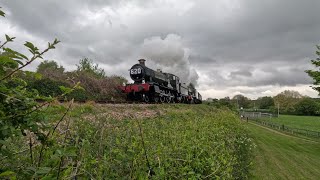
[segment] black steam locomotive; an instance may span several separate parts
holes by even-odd
[[[145,59],[140,59],[138,64],[133,65],[130,70],[130,76],[134,83],[125,85],[121,87],[122,92],[127,93],[127,100],[132,101],[157,102],[176,103],[195,103],[197,104],[202,103],[202,98],[200,93],[192,86],[188,86],[184,83],[180,82],[180,78],[173,74],[165,73],[160,70],[155,71],[145,66]]]

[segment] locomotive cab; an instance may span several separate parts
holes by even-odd
[[[179,77],[175,76],[174,74],[166,73],[168,81],[168,82],[171,86],[172,88],[177,90],[178,92],[179,93],[180,93],[179,86],[180,81]]]

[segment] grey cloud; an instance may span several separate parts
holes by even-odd
[[[312,81],[303,71],[310,68],[308,60],[313,58],[314,46],[320,42],[317,38],[320,31],[320,23],[319,14],[320,0],[314,0],[303,1],[297,0],[271,0],[267,1],[245,0],[216,0],[180,0],[174,1],[146,0],[97,0],[93,1],[85,0],[72,0],[61,2],[50,0],[45,1],[37,0],[31,0],[27,2],[20,0],[9,0],[1,2],[5,9],[9,11],[6,18],[12,26],[22,33],[27,33],[32,38],[40,43],[51,40],[56,37],[63,41],[49,58],[54,57],[65,65],[70,66],[77,63],[80,58],[86,57],[90,58],[115,74],[126,74],[128,69],[143,55],[151,59],[146,62],[155,68],[161,67],[165,70],[176,72],[188,81],[197,81],[199,86],[205,89],[223,89],[238,86],[257,87],[278,84],[282,86],[301,84],[308,84]],[[177,39],[170,39],[170,35],[175,34]]]
[[[235,78],[239,76],[240,76],[248,78],[252,77],[252,73],[250,71],[246,70],[236,70],[238,71],[234,71],[230,73],[229,77],[231,78]]]
[[[236,86],[256,87],[263,86],[271,85],[290,86],[294,86],[298,84],[311,84],[311,78],[307,76],[307,75],[304,71],[310,67],[308,65],[304,65],[297,67],[290,67],[286,64],[268,65],[267,64],[260,66],[249,66],[247,67],[239,65],[237,70],[232,70],[233,67],[229,67],[225,66],[226,70],[229,73],[223,74],[218,70],[211,70],[207,72],[208,76],[211,77],[209,81],[206,81],[210,86],[215,87],[217,86],[221,88]]]

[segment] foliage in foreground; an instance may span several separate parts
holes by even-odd
[[[13,41],[16,38],[5,35],[6,39],[3,44],[0,44],[0,151],[1,153],[4,145],[2,141],[13,136],[19,136],[26,133],[26,131],[32,132],[42,139],[44,135],[42,131],[45,127],[45,122],[42,112],[40,111],[41,107],[35,100],[39,97],[45,101],[50,101],[52,98],[41,97],[35,90],[28,90],[26,81],[16,76],[17,72],[18,72],[27,76],[31,76],[36,77],[38,74],[25,71],[26,72],[20,71],[22,69],[38,59],[42,59],[43,55],[50,50],[55,48],[59,41],[55,39],[53,43],[49,43],[45,50],[41,51],[30,42],[27,42],[23,45],[31,52],[31,57],[5,47],[6,44]]]
[[[316,52],[317,58],[313,60],[311,60],[311,63],[318,69],[316,70],[307,70],[305,71],[312,79],[313,77],[313,89],[319,92],[319,96],[320,94],[320,86],[319,88],[320,82],[320,74],[319,70],[320,64],[320,45],[317,45],[316,48],[317,48]]]
[[[66,122],[62,123],[50,139],[53,145],[45,150],[41,169],[36,168],[37,164],[30,161],[30,153],[18,153],[11,157],[3,159],[1,170],[8,169],[16,173],[18,178],[58,177],[67,179],[80,178],[114,179],[118,178],[131,179],[145,179],[149,177],[156,179],[216,178],[237,179],[244,179],[248,177],[251,158],[251,152],[252,144],[238,118],[230,110],[221,110],[205,105],[196,106],[180,105],[151,105],[147,108],[134,106],[107,107],[91,106],[86,105],[74,108],[66,118]],[[17,143],[25,145],[26,150],[28,145],[21,139],[10,143],[9,147],[18,150]],[[37,159],[41,146],[35,146],[32,153],[33,158]],[[58,114],[57,111],[65,111],[58,106],[54,109],[50,109],[51,114]],[[143,114],[154,114],[156,116],[140,118],[136,116]],[[123,115],[125,111],[128,115],[118,119],[114,114]],[[57,115],[56,119],[60,119]]]

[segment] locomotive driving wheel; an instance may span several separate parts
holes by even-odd
[[[148,103],[150,101],[149,96],[145,94],[143,98],[144,102]]]
[[[160,102],[159,101],[159,97],[158,96],[154,96],[156,97],[153,97],[153,101],[156,103]]]
[[[169,103],[171,102],[171,97],[169,96],[166,97],[166,102]]]
[[[160,102],[163,103],[165,102],[166,98],[164,96],[160,96]]]

